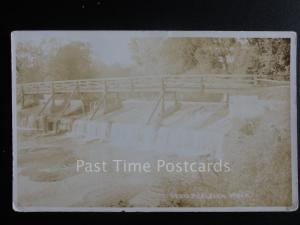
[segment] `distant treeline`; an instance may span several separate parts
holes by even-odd
[[[91,53],[91,47],[88,43],[78,42],[72,42],[60,45],[54,40],[45,41],[37,45],[27,42],[18,42],[16,50],[16,60],[17,82],[20,83],[41,81],[98,78],[105,76],[151,75],[182,74],[251,74],[266,75],[270,79],[289,79],[290,63],[290,43],[289,39],[253,38],[245,38],[241,39],[229,38],[142,38],[136,39],[132,38],[129,44],[129,50],[135,63],[134,65],[122,66],[118,64],[112,65],[107,65],[99,60],[93,59]]]

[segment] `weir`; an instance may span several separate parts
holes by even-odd
[[[24,128],[41,130],[45,132],[52,131],[57,134],[67,132],[67,136],[79,139],[84,143],[96,140],[100,140],[129,149],[147,150],[173,153],[202,154],[212,154],[218,158],[222,157],[223,142],[224,136],[229,128],[228,116],[241,117],[250,117],[265,111],[261,106],[254,113],[252,109],[257,109],[259,101],[256,96],[251,96],[260,88],[275,86],[289,86],[289,81],[277,81],[260,78],[255,75],[181,75],[179,76],[147,76],[119,78],[58,81],[21,84],[17,86],[17,99],[21,108],[20,113],[21,123],[17,122]],[[223,107],[219,112],[206,108],[194,111],[185,111],[184,116],[181,110],[187,109],[181,105],[190,101],[197,101],[192,105],[197,105],[199,101],[203,101],[204,105],[217,104]],[[124,109],[124,101],[141,95],[144,106],[133,106],[136,108]],[[30,112],[22,116],[23,111],[39,103],[38,112],[34,114]],[[115,120],[115,112],[121,113],[122,121]],[[155,103],[143,111],[150,100]],[[26,100],[30,102],[30,106],[26,105]],[[57,106],[58,101],[62,101],[61,105]],[[73,107],[76,100],[78,105]],[[108,113],[110,119],[105,118]],[[130,122],[132,119],[139,122]],[[175,122],[178,126],[172,126]],[[45,100],[40,102],[41,97]],[[46,100],[44,96],[49,96]]]
[[[74,122],[71,133],[66,134],[70,137],[80,139],[81,143],[97,140],[108,142],[116,146],[131,150],[146,151],[155,151],[168,153],[193,154],[212,154],[220,156],[222,149],[224,135],[224,131],[212,130],[207,129],[177,128],[160,126],[158,127],[149,125],[118,123],[113,123],[98,121],[78,120]]]

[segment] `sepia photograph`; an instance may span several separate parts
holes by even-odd
[[[12,52],[13,172],[13,206],[16,211],[234,211],[293,211],[298,209],[296,102],[296,34],[292,32],[223,32],[187,31],[14,31],[11,36]]]

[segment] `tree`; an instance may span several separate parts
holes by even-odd
[[[232,64],[238,59],[234,58],[236,51],[241,45],[236,39],[232,38],[173,38],[161,39],[149,38],[147,39],[134,39],[131,43],[131,50],[134,58],[138,66],[157,71],[157,73],[178,74],[186,73],[193,70],[196,73],[234,73]]]
[[[35,46],[30,43],[23,43],[21,42],[17,44],[16,51],[16,70],[17,82],[19,83],[34,82],[42,80],[43,78],[44,73],[46,69],[46,62],[45,55],[42,50],[40,46]]]
[[[162,72],[160,67],[160,63],[161,65],[159,54],[160,56],[159,48],[160,50],[160,45],[162,44],[163,40],[162,38],[132,38],[129,44],[129,48],[131,52],[132,57],[136,63],[137,66],[132,69],[135,69],[131,72],[134,73],[148,75],[160,74]]]
[[[236,39],[232,38],[194,38],[192,40],[195,44],[196,50],[194,56],[196,58],[197,62],[195,70],[201,73],[223,73],[227,74],[234,73],[236,68],[233,66],[238,59],[237,54],[240,50],[241,44]]]
[[[192,68],[197,64],[197,60],[195,59],[195,55],[194,55],[197,48],[197,46],[193,43],[191,39],[187,38],[167,38],[163,43],[160,48],[160,51],[159,60],[161,63],[161,67],[163,71],[168,73],[171,74],[179,74],[184,73]]]
[[[270,79],[282,79],[281,73],[288,78],[290,67],[290,46],[289,39],[248,38],[169,38],[165,39],[159,38],[142,38],[132,40],[130,45],[133,57],[137,63],[137,67],[142,68],[140,71],[143,73],[153,74],[182,74],[186,73],[203,74],[247,74],[245,73],[255,74],[268,75]]]
[[[94,68],[92,63],[91,54],[90,48],[88,44],[80,42],[71,42],[59,48],[56,53],[50,58],[49,63],[49,69],[48,80],[70,80],[88,78],[94,77],[95,73]]]
[[[250,73],[254,73],[262,75],[267,75],[271,79],[288,79],[290,71],[290,43],[289,39],[281,39],[253,38],[255,39],[249,39],[250,46],[254,49],[251,59],[251,66],[249,66],[248,71]]]

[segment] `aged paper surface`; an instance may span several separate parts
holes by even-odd
[[[296,210],[298,206],[296,103],[296,34],[291,32],[248,32],[94,31],[17,31],[12,33],[13,140],[14,145],[13,158],[13,206],[16,211],[286,211]]]

